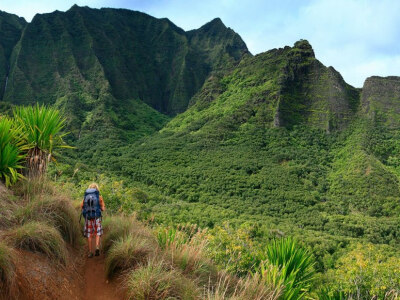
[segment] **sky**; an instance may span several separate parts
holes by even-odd
[[[346,82],[356,87],[362,87],[364,81],[367,77],[375,75],[381,76],[400,75],[400,1],[395,0],[242,0],[97,0],[0,0],[0,10],[19,15],[30,21],[36,13],[47,13],[55,10],[66,11],[74,4],[96,8],[106,7],[131,9],[143,12],[158,18],[166,17],[185,30],[196,29],[218,16],[226,25],[238,33],[246,43],[251,53],[256,54],[275,48],[291,46],[299,39],[307,39],[312,45],[317,58],[327,66],[332,66],[341,73]]]

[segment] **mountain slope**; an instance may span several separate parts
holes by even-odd
[[[36,102],[54,103],[61,97],[74,93],[90,94],[94,102],[107,92],[118,100],[116,104],[132,99],[139,99],[163,113],[172,114],[184,111],[192,95],[199,89],[210,72],[224,63],[237,61],[248,51],[245,44],[237,34],[224,26],[220,20],[213,21],[199,29],[186,33],[166,19],[157,19],[143,13],[121,9],[92,9],[75,5],[69,11],[38,15],[28,24],[20,43],[20,48],[16,50],[16,58],[11,70],[10,85],[6,92],[5,100],[20,104]]]
[[[0,99],[2,101],[8,79],[9,72],[10,68],[10,60],[12,51],[19,40],[23,29],[26,24],[25,20],[15,15],[0,11]]]
[[[353,119],[359,104],[359,94],[358,90],[345,83],[342,77],[332,67],[326,68],[316,59],[310,44],[303,40],[296,43],[293,48],[274,49],[256,56],[243,59],[239,65],[228,74],[217,75],[209,79],[202,90],[194,98],[195,105],[188,111],[178,116],[166,127],[166,131],[170,130],[174,132],[183,130],[186,124],[191,123],[191,128],[185,128],[189,131],[215,131],[219,125],[225,124],[237,129],[241,126],[254,126],[256,121],[262,123],[266,126],[284,127],[291,128],[296,125],[308,125],[329,131],[337,129],[342,129]]]

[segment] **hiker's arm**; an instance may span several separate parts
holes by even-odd
[[[105,211],[105,204],[102,196],[99,197],[100,203],[100,207],[102,211]]]

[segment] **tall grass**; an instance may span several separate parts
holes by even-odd
[[[8,231],[5,235],[6,240],[11,243],[14,247],[35,252],[41,252],[51,259],[58,261],[63,264],[65,264],[67,259],[67,250],[63,239],[60,234],[55,228],[44,223],[33,221]]]
[[[2,242],[0,242],[0,299],[7,299],[11,298],[14,292],[16,283],[15,280],[16,277],[14,259],[13,250],[6,245]]]
[[[0,184],[0,229],[3,228],[7,228],[15,224],[14,215],[15,210],[19,207],[19,203],[6,187],[1,183]]]
[[[125,283],[128,299],[142,300],[153,299],[151,300],[172,299],[183,299],[187,300],[196,299],[200,299],[200,291],[192,281],[186,278],[179,272],[173,269],[168,269],[162,261],[149,260],[147,263],[132,271],[128,274]]]
[[[198,284],[203,285],[207,285],[211,281],[216,281],[217,277],[218,271],[216,267],[209,258],[208,259],[204,253],[204,250],[206,246],[206,240],[205,240],[194,243],[195,242],[188,242],[184,244],[171,244],[165,251],[165,256],[168,261],[171,261],[172,265],[179,270],[186,276],[190,277],[196,280]]]
[[[51,196],[47,195],[40,199],[34,200],[28,203],[24,206],[19,207],[15,212],[15,218],[19,224],[23,224],[32,220],[45,222],[57,229],[61,234],[64,240],[74,246],[78,245],[81,238],[81,229],[80,227],[77,213],[71,204],[69,200],[57,195]]]
[[[244,299],[261,300],[279,300],[282,292],[282,287],[276,287],[270,284],[266,284],[264,280],[257,275],[238,279],[231,275],[221,272],[218,280],[216,283],[210,282],[208,289],[205,290],[204,298],[210,300],[240,300]]]
[[[132,236],[136,238],[141,238],[150,240],[155,242],[155,238],[147,228],[145,228],[143,224],[136,220],[135,216],[129,216],[113,215],[115,216],[105,218],[103,223],[105,230],[105,234],[102,242],[104,251],[106,252],[110,249],[113,244],[122,238],[125,238],[129,236]]]
[[[37,178],[26,178],[28,179],[18,181],[12,188],[14,194],[22,198],[27,201],[30,201],[35,199],[40,198],[44,195],[52,195],[56,194],[55,187],[50,181]]]
[[[14,194],[24,198],[25,201],[19,201],[19,205],[13,207],[13,222],[19,224],[24,224],[30,221],[39,221],[44,222],[56,228],[61,234],[65,241],[74,246],[78,245],[81,240],[81,229],[78,218],[78,214],[72,204],[71,200],[60,194],[52,183],[47,180],[40,180],[36,179],[22,180],[13,187]]]

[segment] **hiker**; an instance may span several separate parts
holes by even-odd
[[[100,251],[99,247],[100,243],[100,238],[103,232],[101,223],[102,219],[102,213],[105,209],[105,206],[103,198],[100,194],[98,185],[95,183],[91,183],[87,189],[84,194],[84,198],[81,205],[82,215],[85,219],[84,232],[84,236],[88,238],[88,242],[89,252],[88,256],[89,258],[93,257],[92,244],[92,236],[96,235],[96,243],[95,256],[100,256]]]

